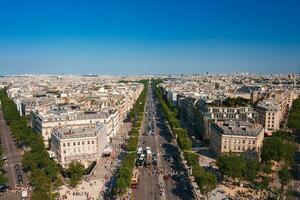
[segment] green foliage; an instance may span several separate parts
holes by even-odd
[[[264,161],[272,160],[279,161],[281,160],[283,153],[284,149],[283,151],[284,142],[283,139],[279,137],[273,136],[274,137],[265,138],[263,142],[263,146],[261,154],[261,159]]]
[[[0,175],[0,184],[6,184],[8,180],[4,175],[2,172]]]
[[[260,164],[258,160],[254,159],[250,159],[246,160],[246,167],[245,174],[245,178],[250,181],[254,181],[258,174],[260,168]]]
[[[135,159],[136,155],[135,151],[137,150],[138,141],[138,137],[140,132],[141,126],[143,120],[143,116],[146,97],[147,93],[148,85],[148,81],[144,80],[140,82],[144,84],[144,89],[135,103],[129,114],[129,116],[132,122],[132,127],[129,134],[130,136],[126,147],[127,153],[124,158],[122,162],[119,170],[117,176],[116,184],[114,188],[114,192],[120,194],[124,194],[126,191],[130,186]]]
[[[260,168],[260,164],[258,160],[254,159],[247,158],[243,155],[239,155],[234,153],[225,153],[219,157],[216,164],[217,164],[222,175],[225,175],[234,179],[238,178],[239,179],[245,179],[253,182],[257,177]]]
[[[180,123],[177,117],[178,117],[178,113],[177,109],[173,107],[171,109],[168,105],[169,103],[163,98],[163,94],[162,89],[158,88],[155,85],[155,92],[158,99],[163,109],[165,115],[173,132],[177,137],[177,141],[180,148],[184,151],[190,151],[192,148],[192,142],[189,138],[186,129],[180,128]]]
[[[256,185],[258,189],[263,190],[268,190],[271,180],[271,178],[267,176],[263,176],[262,175],[261,180],[262,181],[256,182],[255,187]]]
[[[203,172],[201,175],[196,178],[196,182],[200,189],[201,193],[206,195],[206,196],[208,200],[209,194],[217,185],[217,181],[216,176],[209,172]]]
[[[246,161],[244,157],[245,156],[235,154],[233,153],[225,153],[218,158],[216,163],[222,175],[225,175],[232,178],[242,178],[245,173],[246,169]]]
[[[216,101],[212,103],[212,105],[217,106],[235,107],[242,106],[246,106],[250,105],[250,101],[249,99],[241,98],[243,97],[231,98],[229,97],[223,101]]]
[[[49,156],[44,146],[42,136],[35,134],[28,125],[28,119],[25,117],[20,117],[19,112],[16,108],[16,106],[12,100],[8,98],[4,90],[0,90],[0,99],[2,104],[2,108],[5,119],[9,125],[12,133],[19,143],[30,147],[30,151],[24,153],[22,160],[25,170],[31,171],[30,181],[34,188],[32,196],[32,199],[54,199],[56,194],[52,192],[59,184],[59,170],[55,162],[49,158]]]
[[[193,167],[199,164],[199,155],[195,153],[191,152],[184,152],[184,156],[187,161],[187,163],[189,166],[193,166]]]
[[[163,94],[162,89],[157,87],[157,83],[153,82],[153,87],[155,87],[155,94],[158,99],[171,128],[172,132],[176,135],[178,144],[183,153],[188,165],[192,168],[192,174],[195,178],[196,182],[199,187],[201,192],[206,195],[215,188],[217,184],[217,180],[215,175],[209,172],[206,172],[199,164],[199,156],[191,151],[192,149],[192,141],[189,139],[187,130],[180,127],[180,123],[178,117],[178,109],[173,106],[172,102],[167,101],[163,98]]]
[[[76,161],[72,161],[70,164],[68,170],[67,168],[67,173],[69,173],[70,179],[70,184],[72,187],[76,187],[79,182],[80,182],[85,171],[85,168],[84,167],[80,162]]]
[[[293,101],[292,108],[289,114],[288,121],[288,127],[294,129],[300,129],[300,98],[297,98],[297,99]]]
[[[262,171],[267,174],[271,174],[273,172],[272,167],[272,162],[270,161],[268,161],[262,164]]]
[[[296,148],[296,147],[295,143],[294,143],[288,139],[284,139],[284,138],[279,132],[271,137],[267,138],[265,138],[263,142],[263,146],[261,154],[261,157],[263,161],[269,161],[273,160],[276,161],[285,161],[286,164],[290,166],[294,163],[294,159]]]
[[[291,173],[289,169],[287,167],[283,167],[278,173],[278,174],[282,187],[286,186],[292,179],[293,178]]]

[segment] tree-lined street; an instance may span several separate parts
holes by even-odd
[[[139,146],[146,150],[146,147],[150,147],[152,154],[157,154],[157,166],[152,165],[148,168],[143,167],[139,167],[139,182],[137,188],[133,190],[134,199],[194,199],[190,183],[189,182],[187,173],[183,166],[178,147],[167,125],[167,123],[163,117],[161,108],[159,107],[154,95],[153,88],[149,87],[146,103],[145,118],[143,125],[141,137],[139,139]]]

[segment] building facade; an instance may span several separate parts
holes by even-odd
[[[255,156],[259,156],[261,151],[263,138],[264,138],[264,128],[259,124],[246,121],[236,120],[229,121],[221,121],[211,124],[210,129],[211,127],[210,144],[210,149],[214,154],[218,156],[225,152],[243,153],[247,153],[247,155]]]
[[[96,161],[101,155],[108,142],[107,139],[106,127],[102,124],[98,124],[92,128],[54,128],[51,134],[51,151],[54,152],[55,158],[61,166],[66,167],[74,160],[78,161],[87,166],[93,161]]]

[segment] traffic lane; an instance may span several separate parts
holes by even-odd
[[[173,144],[165,143],[163,143],[162,148],[163,150],[164,148],[164,154],[172,156],[175,160],[171,163],[169,162],[165,156],[163,161],[165,168],[166,170],[167,168],[168,172],[168,173],[175,174],[168,180],[170,181],[166,181],[168,188],[169,191],[172,191],[172,198],[169,199],[171,199],[175,198],[184,199],[194,199],[194,198],[193,194],[189,191],[193,191],[188,179],[188,174],[185,169],[183,165],[182,161],[179,155],[179,152],[178,147]]]
[[[180,196],[180,198],[187,199],[194,199],[194,197],[190,191],[192,191],[192,187],[189,180],[188,179],[188,174],[184,167],[182,160],[180,156],[180,152],[178,147],[176,143],[171,141],[173,141],[173,137],[166,124],[166,122],[159,112],[158,113],[156,120],[158,131],[162,145],[162,148],[165,154],[172,156],[174,158],[174,162],[172,163],[167,162],[166,159],[164,161],[168,163],[170,166],[170,170],[176,172],[181,172],[185,174],[181,175],[177,175],[173,177],[172,177],[175,186],[171,186],[169,187],[173,187],[173,193]]]
[[[3,117],[2,112],[1,115],[1,122],[2,138],[2,142],[3,140],[2,146],[4,153],[8,158],[8,159],[4,167],[4,168],[7,173],[8,181],[9,179],[8,183],[10,187],[14,187],[18,182],[17,174],[22,174],[21,175],[24,183],[26,183],[28,179],[26,175],[23,171],[21,165],[22,167],[22,159],[23,151],[16,146],[16,140],[11,133],[11,132],[6,122]],[[15,165],[19,165],[19,169],[18,173],[16,171]]]
[[[144,200],[142,199],[149,200],[160,199],[160,197],[158,185],[158,175],[153,174],[153,169],[148,169],[143,167],[139,169],[140,174],[139,183],[136,189],[133,189],[133,192],[135,197],[134,199],[140,200],[138,199]]]
[[[136,190],[135,188],[133,191],[133,195],[137,198],[134,199],[147,199],[151,200],[156,199],[160,199],[160,195],[158,189],[158,176],[151,173],[149,171],[153,172],[153,168],[151,166],[150,170],[143,167],[138,167],[140,179],[139,177],[139,183]],[[145,149],[148,145],[152,150],[156,148],[155,142],[154,140],[152,136],[153,135],[147,135],[148,128],[148,123],[151,122],[152,117],[151,116],[150,107],[148,103],[146,106],[146,112],[149,114],[145,115],[143,126],[142,134],[139,139],[139,146],[141,146]]]
[[[6,173],[6,177],[8,178],[8,183],[9,187],[14,187],[16,183],[16,179],[14,170],[12,166],[14,163],[12,159],[12,154],[10,154],[11,143],[8,136],[9,135],[8,130],[8,128],[5,120],[4,120],[2,112],[0,113],[1,117],[1,144],[3,151],[3,152],[8,158],[3,167]]]

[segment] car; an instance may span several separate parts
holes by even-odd
[[[2,158],[3,161],[5,161],[9,158],[7,156],[3,155]]]
[[[169,162],[172,163],[174,162],[174,160],[172,156],[169,157]]]
[[[16,174],[20,174],[21,172],[19,168],[17,169],[16,170]]]
[[[18,174],[17,177],[18,181],[20,179],[22,179],[22,174]]]
[[[18,179],[18,183],[21,184],[23,184],[23,179]]]
[[[20,165],[19,164],[15,164],[15,168],[18,169],[20,168]]]
[[[21,174],[18,174],[17,176],[18,182],[19,184],[23,184],[23,178]]]
[[[0,192],[6,192],[6,191],[8,188],[5,184],[1,184],[0,187]]]

